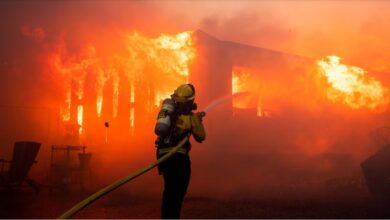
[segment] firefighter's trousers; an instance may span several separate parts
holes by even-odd
[[[164,185],[163,198],[161,212],[161,219],[179,219],[181,211],[183,201],[189,184],[191,172],[191,164],[189,156],[181,153],[177,153],[169,159],[162,164],[161,170],[164,180]]]

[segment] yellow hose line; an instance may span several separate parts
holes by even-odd
[[[141,175],[147,172],[155,167],[169,158],[181,148],[187,141],[189,137],[187,136],[181,140],[177,146],[172,149],[172,150],[156,161],[150,164],[119,180],[103,188],[77,204],[57,218],[60,219],[68,219],[80,211],[84,208],[92,203],[101,197],[107,194],[123,185]]]

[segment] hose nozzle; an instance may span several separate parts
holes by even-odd
[[[206,112],[202,111],[201,112],[197,112],[196,114],[200,119],[200,120],[204,119],[202,118],[206,116]]]

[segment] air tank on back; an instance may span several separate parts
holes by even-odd
[[[155,134],[159,136],[160,137],[164,137],[168,136],[170,132],[171,122],[171,117],[175,110],[175,104],[173,100],[171,99],[165,99],[162,104],[162,107],[158,115],[158,116],[155,128]]]

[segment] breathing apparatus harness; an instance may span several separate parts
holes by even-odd
[[[182,138],[188,134],[178,135],[177,130],[176,123],[180,114],[190,114],[192,111],[197,109],[197,105],[193,101],[181,102],[175,102],[173,98],[163,100],[162,107],[158,115],[156,124],[155,129],[155,133],[157,136],[155,143],[157,148],[158,148],[160,153],[168,152],[171,147],[177,144]],[[183,148],[179,153],[188,153],[186,149]]]

